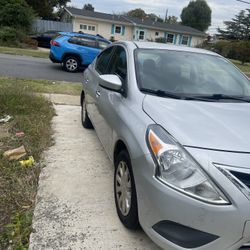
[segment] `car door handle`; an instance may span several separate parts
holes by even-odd
[[[101,94],[99,90],[97,90],[96,93],[96,97],[99,98]]]

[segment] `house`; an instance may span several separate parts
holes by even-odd
[[[122,40],[149,41],[154,41],[158,38],[164,38],[170,44],[189,46],[194,47],[202,43],[206,38],[206,34],[196,29],[178,24],[173,24],[161,23],[156,21],[127,17],[129,16],[110,14],[86,10],[70,7],[65,7],[61,17],[61,22],[70,22],[73,26],[73,31],[78,32],[80,31],[86,33],[95,34],[99,34],[107,39]]]

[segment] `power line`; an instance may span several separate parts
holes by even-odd
[[[250,4],[250,2],[242,0],[235,0],[237,1],[248,4]]]

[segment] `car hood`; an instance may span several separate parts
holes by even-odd
[[[146,95],[143,102],[143,109],[155,122],[163,127],[167,131],[180,143],[185,146],[197,147],[202,148],[218,150],[249,153],[250,151],[250,103],[240,103],[210,102],[183,100],[179,100],[154,96],[150,95]]]

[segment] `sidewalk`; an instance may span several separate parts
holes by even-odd
[[[80,120],[80,106],[75,106],[77,99],[73,102],[71,98],[70,105],[66,105],[64,101],[58,102],[65,105],[54,105],[57,114],[54,118],[53,123],[55,144],[45,153],[46,167],[43,169],[40,177],[36,208],[34,214],[33,225],[34,231],[31,235],[30,240],[30,250],[62,250],[66,249],[79,250],[83,249],[90,250],[102,249],[107,250],[117,249],[122,250],[130,250],[134,249],[141,250],[155,250],[159,249],[142,231],[136,232],[131,232],[125,229],[121,224],[116,214],[113,193],[113,168],[97,138],[94,130],[87,130],[82,128]],[[52,100],[58,100],[58,97],[51,96]]]

